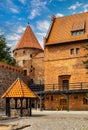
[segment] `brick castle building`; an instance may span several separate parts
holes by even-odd
[[[88,110],[88,74],[86,74],[87,69],[86,71],[83,61],[85,61],[85,56],[87,52],[84,48],[84,45],[88,44],[88,12],[84,13],[78,14],[75,14],[70,16],[66,16],[59,18],[54,17],[56,16],[52,16],[51,20],[52,20],[47,36],[44,39],[44,48],[45,56],[44,54],[45,68],[44,76],[45,80],[45,102],[44,100],[45,109],[55,109],[64,110],[62,109],[71,110]]]
[[[43,82],[44,79],[44,90],[42,94],[44,101],[44,107],[45,109],[64,110],[62,109],[69,110],[88,110],[88,76],[86,73],[87,71],[83,63],[86,59],[85,56],[87,52],[84,48],[85,45],[88,44],[88,12],[84,13],[74,15],[57,18],[53,15],[51,19],[52,21],[49,30],[45,38],[44,39],[44,52],[40,45],[35,36],[30,26],[28,25],[22,36],[20,40],[15,47],[13,51],[14,57],[16,60],[17,65],[22,68],[23,68],[24,72],[24,75],[30,76],[31,80],[35,83],[38,81]]]

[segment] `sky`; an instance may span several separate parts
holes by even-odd
[[[0,0],[0,35],[4,35],[4,36],[6,39],[7,45],[13,50],[14,47],[20,39],[29,21],[30,26],[32,29],[41,46],[43,47],[43,37],[45,37],[48,30],[49,26],[51,22],[51,16],[54,15],[57,17],[61,17],[69,15],[77,14],[78,13],[87,12],[88,10],[88,0]]]

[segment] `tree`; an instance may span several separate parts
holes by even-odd
[[[15,59],[14,60],[12,56],[11,58],[11,53],[10,49],[7,45],[5,37],[2,35],[0,35],[0,61],[4,62],[11,65],[15,65],[16,64]]]

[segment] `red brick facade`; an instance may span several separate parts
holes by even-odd
[[[59,18],[54,18],[53,21],[50,32],[49,32],[47,37],[44,39],[45,45],[45,55],[44,59],[45,63],[45,70],[44,74],[45,80],[45,91],[47,91],[47,96],[45,96],[44,105],[45,103],[45,109],[57,109],[61,110],[65,109],[76,110],[88,110],[88,97],[87,95],[88,91],[85,91],[85,93],[84,93],[78,90],[81,89],[86,89],[88,90],[88,75],[86,74],[87,70],[86,70],[84,65],[83,62],[87,58],[83,57],[87,54],[87,52],[84,48],[84,44],[88,44],[87,35],[88,27],[87,29],[88,23],[88,18],[87,20],[88,14],[88,13],[81,13],[83,14],[79,14],[65,17]],[[80,32],[80,28],[84,30],[86,31],[81,33],[84,33],[82,34],[78,34],[74,36],[73,35],[71,31],[72,31],[74,22],[75,24],[80,23],[82,15],[86,20],[86,26],[76,25],[74,28],[76,27],[75,32],[78,33]],[[48,95],[48,91],[51,91],[51,95],[50,92]],[[64,24],[64,20],[65,22],[67,24]],[[68,93],[66,95],[65,91],[66,92]],[[87,83],[82,83],[85,82]],[[57,94],[54,93],[56,92]]]

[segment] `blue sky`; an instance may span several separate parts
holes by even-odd
[[[4,34],[5,38],[7,39],[7,43],[10,48],[13,49],[15,45],[16,45],[24,31],[26,27],[28,22],[29,22],[31,27],[35,34],[38,40],[42,47],[43,47],[43,38],[46,34],[50,24],[51,20],[51,15],[53,15],[53,14],[57,17],[63,17],[61,16],[71,15],[76,13],[87,12],[88,10],[88,0],[0,0],[0,34]]]

